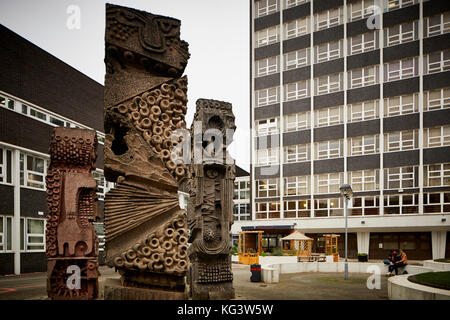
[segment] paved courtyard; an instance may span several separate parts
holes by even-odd
[[[381,275],[381,289],[369,290],[366,286],[366,282],[369,275],[361,274],[349,274],[349,280],[345,281],[342,273],[312,273],[290,274],[280,274],[280,283],[274,284],[254,283],[250,281],[250,267],[246,265],[233,264],[234,283],[236,299],[245,300],[323,300],[327,299],[350,300],[378,300],[387,299],[387,278]],[[33,273],[16,276],[0,276],[0,300],[32,300],[47,299],[46,292],[46,273]],[[100,289],[101,296],[103,292],[104,279],[112,277],[119,277],[118,273],[115,273],[113,269],[101,266]]]

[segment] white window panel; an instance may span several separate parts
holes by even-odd
[[[295,176],[293,177],[285,177],[284,180],[284,195],[287,196],[294,196],[310,194],[310,188],[309,190],[310,180],[310,176]]]
[[[304,48],[306,49],[303,49],[287,53],[284,56],[285,65],[284,68],[285,71],[294,69],[306,66],[310,64],[309,61],[309,48]]]
[[[419,194],[404,194],[402,195],[388,195],[384,196],[384,215],[397,214],[418,214]]]
[[[318,63],[332,60],[340,58],[343,56],[343,39],[338,41],[325,43],[317,46],[315,46],[315,63]]]
[[[280,41],[280,32],[278,24],[277,26],[272,27],[261,30],[257,32],[256,33],[255,41],[256,40],[255,46],[256,48],[265,46],[276,43]]]
[[[301,218],[310,217],[311,200],[292,200],[290,201],[284,201],[284,218]]]
[[[446,146],[450,145],[450,126],[446,125],[448,126],[442,126],[430,128],[424,128],[424,147],[427,148]]]
[[[309,80],[304,80],[306,81],[301,81],[293,83],[286,84],[284,90],[285,94],[284,101],[290,101],[308,97],[309,95]]]
[[[348,38],[348,55],[352,55],[361,53],[371,51],[378,49],[378,31],[374,31],[362,34],[351,37]]]
[[[439,214],[446,213],[450,213],[450,192],[444,192],[440,193],[424,193],[424,213],[428,214],[432,214],[434,213]]]
[[[352,104],[348,105],[348,121],[351,122],[370,120],[379,118],[379,100],[372,100],[370,101],[366,101]]]
[[[343,174],[342,172],[340,173],[331,173],[315,175],[314,177],[315,183],[315,193],[319,194],[332,193],[339,193],[339,188],[343,183]]]
[[[402,167],[390,168],[384,169],[385,180],[384,185],[384,189],[397,189],[412,188],[417,187],[418,173],[418,166],[409,166],[407,167]]]
[[[385,46],[392,46],[408,42],[413,41],[418,39],[418,21],[409,22],[397,25],[385,29]]]
[[[358,69],[348,71],[348,78],[349,88],[351,89],[368,86],[380,83],[379,82],[379,66],[378,65],[374,66]]]
[[[368,191],[379,190],[379,169],[370,169],[372,170],[350,171],[348,173],[348,181],[352,187],[353,191]]]
[[[12,182],[12,151],[4,148],[0,146],[0,183],[5,184],[11,184]]]
[[[363,1],[359,1],[351,3],[347,3],[347,9],[349,22],[354,21],[365,18],[370,16],[374,13],[373,8],[374,4],[374,0],[361,0]]]
[[[367,196],[361,197],[355,196],[350,199],[352,203],[351,208],[349,208],[349,215],[354,216],[364,216],[379,215],[379,196]],[[352,187],[353,189],[353,184]]]
[[[293,145],[284,147],[285,151],[285,163],[289,163],[306,161],[310,160],[310,144],[304,144],[302,145]]]
[[[278,56],[268,58],[259,60],[256,61],[256,77],[260,77],[265,76],[272,74],[277,73],[280,71],[279,64],[280,66],[280,57]]]
[[[280,203],[278,202],[259,202],[257,203],[256,204],[256,219],[265,219],[280,218]]]
[[[307,17],[290,21],[284,24],[284,39],[290,39],[305,35],[309,33],[309,29],[310,21],[309,23],[309,18],[307,15]]]
[[[45,189],[45,177],[47,173],[47,160],[37,157],[20,153],[20,179],[21,185],[29,187],[41,189]]]
[[[25,243],[26,251],[45,251],[45,219],[36,219],[26,218],[26,230]]]
[[[279,91],[279,87],[271,87],[273,88],[269,88],[255,91],[256,104],[255,106],[257,107],[264,106],[277,103],[280,102],[279,98],[280,94]]]
[[[256,123],[256,135],[259,136],[263,136],[275,134],[279,133],[279,123],[278,118],[269,118],[271,119],[257,120]]]
[[[315,144],[315,158],[316,160],[323,159],[329,159],[341,157],[343,156],[343,140],[333,140],[329,141],[319,142]]]
[[[277,164],[279,163],[279,149],[277,148],[272,148],[268,149],[261,149],[257,150],[257,161],[256,166],[261,166]]]
[[[388,0],[387,3],[387,11],[391,11],[408,6],[410,6],[418,3],[420,1],[416,0]]]
[[[249,195],[250,189],[250,183],[248,178],[243,179],[238,177],[237,177],[234,182],[234,200],[246,200],[250,199],[250,193]]]
[[[327,75],[322,77],[316,78],[314,79],[315,83],[315,94],[318,95],[331,93],[341,91],[342,89],[343,83],[342,79],[343,75],[342,73],[338,73],[338,74]]]
[[[438,72],[442,72],[450,70],[450,50],[443,50],[445,51],[434,52],[425,56],[424,57],[424,73],[426,74],[430,74]]]
[[[301,4],[309,2],[309,0],[285,0],[285,7],[286,9],[289,8],[297,6]]]
[[[310,116],[310,112],[303,112],[301,113],[291,114],[285,116],[285,132],[296,131],[297,131],[309,128]]]
[[[330,126],[340,124],[344,122],[343,111],[343,106],[337,106],[339,107],[335,107],[320,109],[315,111],[315,127],[319,127]]]
[[[338,8],[329,10],[321,12],[315,15],[315,31],[317,31],[333,27],[339,25],[343,22],[343,9],[344,8],[340,7]]]
[[[397,96],[384,99],[384,106],[385,110],[384,113],[385,117],[389,117],[408,114],[418,112],[418,94],[411,94],[409,95]]]
[[[274,197],[279,196],[279,179],[264,179],[262,180],[256,180],[256,184],[257,196],[259,198],[270,197]]]
[[[101,171],[97,170],[93,172],[93,176],[97,183],[97,195],[99,199],[104,199],[104,198],[106,194],[112,187],[112,183],[106,181],[103,174],[103,171]]]
[[[429,37],[438,35],[450,32],[450,11],[440,14],[433,16],[424,18],[424,35],[425,37]]]
[[[348,151],[349,155],[352,156],[374,154],[379,152],[379,135],[371,135],[367,136],[355,137],[349,138]]]
[[[450,163],[439,163],[441,164],[424,165],[424,186],[429,187],[433,187],[450,186]]]
[[[450,107],[450,87],[446,87],[448,88],[444,88],[430,91],[425,91],[424,94],[424,110],[427,111],[437,110],[441,109],[448,108]]]
[[[332,198],[330,199],[314,199],[314,216],[318,218],[323,217],[339,216],[343,216],[343,203],[342,198]]]
[[[384,67],[385,73],[384,78],[386,82],[398,80],[413,77],[418,75],[418,58],[414,57],[388,63],[386,63]]]
[[[418,147],[418,130],[411,130],[407,131],[403,131],[387,133],[385,135],[385,139],[384,144],[385,148],[385,152],[401,151],[417,149]]]
[[[268,15],[276,12],[279,11],[279,0],[260,0],[255,3],[256,11],[256,17],[260,17]]]

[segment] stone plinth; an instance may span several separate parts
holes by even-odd
[[[104,291],[104,300],[183,300],[187,299],[187,298],[184,292],[180,292],[168,291],[150,288],[144,288],[128,287],[122,286],[120,279],[115,279],[109,278],[105,280]]]

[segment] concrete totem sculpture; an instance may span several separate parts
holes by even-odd
[[[48,296],[53,299],[93,299],[97,297],[98,289],[98,239],[92,221],[96,220],[99,215],[97,204],[96,190],[97,186],[92,174],[95,167],[97,143],[95,130],[76,129],[59,127],[54,129],[50,149],[50,162],[46,177],[48,212],[48,219],[46,233],[46,254],[48,258],[48,271],[47,288]]]
[[[123,7],[106,4],[105,60],[107,72],[105,78],[105,116],[104,121],[106,138],[104,147],[105,157],[105,179],[115,183],[115,187],[105,196],[105,231],[106,263],[120,272],[122,289],[117,288],[105,293],[105,299],[184,299],[185,277],[188,263],[187,250],[187,224],[185,211],[179,208],[178,185],[186,176],[186,164],[172,161],[171,152],[180,140],[173,140],[173,131],[186,127],[184,119],[187,108],[187,77],[181,77],[189,59],[188,44],[180,39],[180,21],[175,19]],[[136,288],[148,290],[143,292]]]
[[[234,290],[232,284],[233,276],[231,270],[231,244],[230,231],[233,220],[233,189],[235,174],[235,165],[227,151],[227,147],[231,143],[235,127],[235,120],[230,103],[213,100],[198,99],[191,132],[193,143],[193,149],[187,189],[189,190],[190,200],[188,207],[188,225],[190,232],[190,239],[189,258],[191,262],[188,273],[189,295],[194,299],[230,299],[234,297]]]

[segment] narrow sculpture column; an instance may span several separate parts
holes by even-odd
[[[59,127],[54,129],[50,149],[50,162],[46,177],[48,212],[46,235],[46,252],[48,259],[48,273],[47,288],[48,296],[53,299],[93,299],[97,297],[98,289],[98,241],[92,221],[97,220],[98,214],[96,191],[97,186],[92,174],[95,167],[97,143],[95,130],[76,129]]]
[[[114,182],[116,186],[105,196],[105,231],[106,263],[121,272],[121,283],[108,282],[105,286],[105,299],[183,299],[187,264],[187,233],[186,212],[179,207],[178,192],[179,183],[185,179],[186,164],[174,162],[171,157],[172,149],[180,142],[172,140],[173,131],[187,127],[184,120],[187,101],[187,77],[181,77],[189,57],[188,44],[180,39],[180,20],[156,15],[128,8],[106,4],[105,58],[106,68],[104,101],[105,105],[105,177],[107,181]]]
[[[190,239],[189,258],[191,262],[188,273],[189,296],[195,299],[234,299],[234,290],[232,285],[233,275],[231,269],[231,242],[230,231],[233,220],[233,202],[235,170],[234,160],[230,157],[226,149],[232,141],[235,125],[232,107],[230,103],[213,100],[198,99],[191,134],[193,142],[192,163],[190,167],[188,188],[190,195],[190,201],[188,207],[188,224],[190,232]]]

